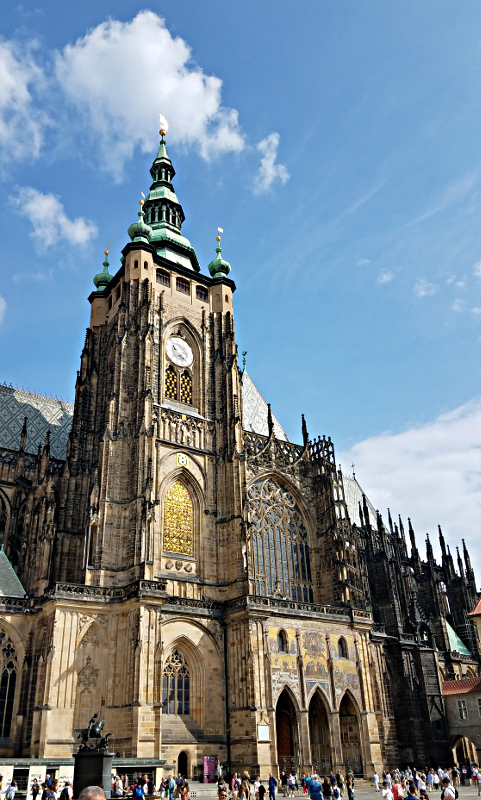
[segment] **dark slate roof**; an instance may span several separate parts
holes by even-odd
[[[3,550],[2,548],[0,551],[0,597],[13,597],[22,598],[26,596],[26,594],[9,560]]]
[[[18,450],[24,418],[28,417],[27,428],[27,439],[26,450],[30,453],[36,453],[39,446],[44,446],[46,431],[51,430],[50,445],[50,452],[54,458],[65,459],[68,436],[71,428],[74,404],[60,400],[46,397],[0,384],[0,447]]]
[[[360,527],[361,523],[359,512],[359,504],[363,505],[363,490],[355,478],[343,474],[343,483],[346,503],[350,520],[350,522]],[[368,497],[366,497],[369,513],[371,526],[377,531],[377,512]]]

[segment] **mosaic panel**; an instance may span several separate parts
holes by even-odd
[[[178,481],[171,486],[165,496],[164,503],[164,522],[163,547],[165,551],[193,556],[193,511],[192,502],[186,487]]]

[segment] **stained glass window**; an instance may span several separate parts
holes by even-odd
[[[256,576],[256,593],[263,595],[277,594],[301,602],[313,602],[313,593],[309,549],[307,541],[307,531],[299,508],[292,494],[270,478],[256,483],[249,489],[249,506],[252,522],[254,564]]]
[[[186,487],[178,480],[173,484],[165,495],[164,504],[164,520],[163,547],[164,551],[193,556],[193,510],[192,501]]]
[[[188,371],[184,371],[181,375],[180,390],[180,400],[185,403],[192,404],[192,377]]]
[[[162,705],[164,714],[171,714],[186,715],[190,713],[190,678],[189,669],[184,657],[178,650],[174,650],[168,658],[164,667],[163,676],[163,700]]]
[[[165,371],[165,397],[172,399],[177,399],[177,375],[175,370],[172,365],[168,365]]]
[[[0,631],[0,737],[10,737],[11,726],[13,715],[17,672],[15,650],[13,644],[4,632]]]

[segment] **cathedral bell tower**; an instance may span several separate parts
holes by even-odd
[[[148,196],[140,202],[139,219],[128,228],[130,242],[123,248],[120,270],[111,276],[107,250],[102,271],[94,277],[95,290],[90,294],[91,316],[77,379],[74,417],[60,496],[60,510],[53,579],[102,586],[122,586],[141,579],[164,582],[170,594],[209,595],[218,582],[233,583],[244,570],[242,550],[242,489],[243,485],[241,392],[232,311],[233,281],[229,278],[230,264],[222,258],[219,236],[214,260],[209,265],[210,277],[202,275],[194,248],[181,232],[185,217],[172,183],[175,171],[166,149],[164,129],[160,131],[160,146],[150,171],[153,180]]]

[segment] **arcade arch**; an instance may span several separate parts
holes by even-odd
[[[345,770],[352,769],[355,775],[363,775],[363,769],[359,717],[357,706],[347,691],[341,701],[339,708],[340,738],[341,738],[342,757]]]
[[[319,689],[313,693],[309,706],[309,733],[311,752],[311,761],[314,771],[320,774],[329,774],[333,766],[332,757],[330,715],[327,705]]]
[[[278,699],[276,707],[276,732],[277,754],[277,761],[280,770],[287,772],[293,770],[297,771],[299,764],[299,735],[296,710],[290,692],[285,688],[281,693]]]

